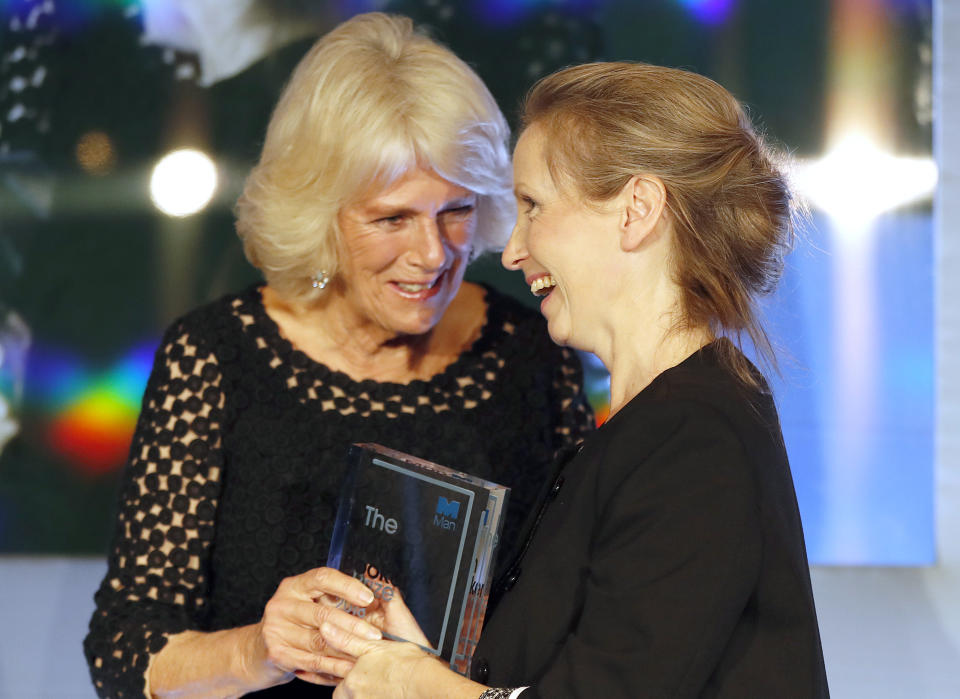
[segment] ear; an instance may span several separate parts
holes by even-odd
[[[634,175],[622,189],[620,199],[622,206],[620,229],[620,246],[623,251],[628,252],[637,249],[656,228],[663,215],[666,202],[666,187],[658,177],[651,175]]]

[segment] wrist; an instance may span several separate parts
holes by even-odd
[[[487,687],[471,680],[455,672],[434,656],[426,655],[415,664],[413,673],[415,692],[413,696],[420,697],[443,696],[458,699],[477,699]]]
[[[263,639],[261,622],[238,628],[237,646],[232,656],[232,664],[231,671],[233,675],[241,685],[251,691],[272,686],[278,683],[287,674],[268,661],[266,646]]]
[[[150,660],[145,677],[149,696],[158,698],[194,696],[215,697],[234,697],[285,682],[284,674],[267,662],[265,652],[258,651],[259,629],[254,625],[212,632],[186,631],[170,636],[167,645]]]

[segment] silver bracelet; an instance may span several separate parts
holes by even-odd
[[[515,696],[515,691],[518,695],[520,690],[526,688],[490,688],[483,692],[478,699],[510,699]]]

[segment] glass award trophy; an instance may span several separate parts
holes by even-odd
[[[346,476],[342,490],[327,565],[363,581],[374,593],[379,603],[388,607],[398,598],[409,610],[423,634],[410,639],[386,631],[385,636],[412,641],[446,661],[455,670],[465,675],[480,633],[490,585],[495,552],[509,488],[412,456],[374,444],[355,444],[350,447]],[[346,607],[352,613],[364,617],[366,610]]]

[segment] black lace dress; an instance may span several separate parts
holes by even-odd
[[[258,287],[229,296],[184,316],[168,330],[159,348],[144,399],[123,482],[115,539],[84,647],[96,689],[101,696],[143,696],[148,657],[162,648],[168,636],[185,630],[219,630],[257,622],[281,579],[325,564],[345,456],[351,442],[376,442],[512,486],[512,492],[502,538],[506,548],[514,541],[557,452],[578,442],[592,426],[592,415],[584,397],[580,364],[575,354],[552,344],[540,317],[493,289],[487,289],[487,319],[479,339],[461,357],[433,379],[402,384],[355,380],[314,361],[292,346],[265,311]],[[323,688],[297,681],[263,692],[272,696],[325,696]]]

